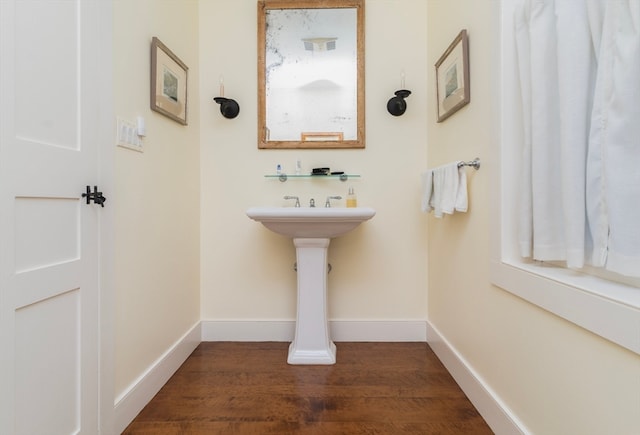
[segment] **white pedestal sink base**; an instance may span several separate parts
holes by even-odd
[[[327,251],[330,242],[330,238],[294,238],[294,244],[296,248],[297,264],[297,312],[295,336],[290,346],[287,362],[291,364],[321,364],[325,365],[336,364],[336,345],[330,340],[327,316]]]
[[[304,350],[296,348],[296,342],[292,342],[289,347],[289,352],[287,362],[292,365],[331,365],[336,363],[336,345],[331,341],[328,349],[318,350]]]
[[[336,360],[336,345],[330,340],[327,318],[327,251],[331,238],[341,236],[351,231],[363,222],[372,218],[375,214],[375,210],[369,207],[344,208],[340,207],[251,207],[246,212],[248,217],[261,223],[270,230],[293,239],[297,254],[298,279],[297,292],[297,313],[295,337],[289,348],[288,364],[334,364]]]

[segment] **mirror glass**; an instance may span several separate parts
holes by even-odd
[[[258,32],[259,148],[364,148],[364,0],[263,0],[258,3]]]

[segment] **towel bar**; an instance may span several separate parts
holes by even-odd
[[[467,162],[462,162],[458,163],[458,167],[467,166],[473,167],[474,169],[479,170],[480,166],[480,160],[479,158],[475,158],[474,160]]]

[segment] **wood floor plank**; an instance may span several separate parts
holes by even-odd
[[[330,366],[293,366],[286,363],[288,343],[271,342],[251,343],[214,342],[201,344],[153,399],[127,428],[123,434],[403,434],[488,434],[492,432],[426,343],[338,343],[338,363]]]

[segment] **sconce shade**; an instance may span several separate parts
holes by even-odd
[[[216,103],[220,104],[220,111],[222,115],[226,118],[231,119],[235,118],[239,113],[240,109],[238,104],[235,100],[222,97],[215,97],[214,100]]]
[[[405,113],[407,106],[405,99],[407,97],[412,93],[408,90],[399,90],[395,92],[395,96],[390,99],[387,104],[387,108],[388,112],[394,116],[400,116]]]

